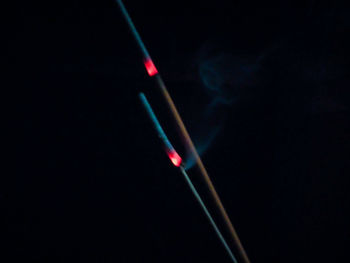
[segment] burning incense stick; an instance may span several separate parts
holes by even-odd
[[[167,137],[151,107],[146,97],[143,93],[140,93],[139,96],[143,105],[146,110],[147,113],[150,118],[159,138],[160,138],[163,144],[163,146],[168,156],[172,162],[176,167],[179,167],[182,163],[182,158],[179,156],[170,142]]]
[[[161,126],[148,101],[146,97],[143,93],[140,93],[139,96],[144,107],[155,128],[158,135],[162,142],[166,152],[168,156],[174,165],[174,166],[179,167],[184,177],[192,192],[214,229],[217,235],[230,257],[233,262],[237,263],[236,259],[223,236],[220,231],[211,215],[200,196],[195,187],[191,181],[184,168],[181,157],[179,156],[170,142]]]
[[[170,96],[163,81],[150,56],[126,9],[122,1],[120,0],[116,0],[127,23],[143,55],[144,64],[148,73],[150,77],[155,77],[158,85],[165,100],[181,133],[181,135],[184,140],[186,145],[190,151],[193,156],[195,160],[199,170],[203,177],[207,185],[211,195],[225,223],[232,238],[233,243],[237,249],[242,259],[246,263],[251,263],[244,249],[233,225],[218,195],[206,170],[196,149],[178,112],[173,101]]]

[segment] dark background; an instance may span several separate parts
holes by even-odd
[[[8,172],[2,174],[4,181],[1,196],[1,262],[230,262],[226,254],[178,171],[170,164],[138,100],[138,91],[146,92],[170,137],[183,154],[182,147],[173,124],[153,82],[144,71],[140,54],[115,2],[109,1],[57,1],[14,3],[14,13],[8,21],[9,89],[11,93],[11,104],[5,112],[10,118],[9,156],[15,156]],[[348,7],[340,1],[209,1],[130,1],[125,3],[199,148],[203,149],[203,160],[236,228],[252,262],[347,262],[349,258],[349,156],[350,136],[349,113],[349,43],[350,15]],[[208,195],[193,167],[189,172],[204,197]]]

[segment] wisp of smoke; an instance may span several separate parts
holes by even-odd
[[[208,149],[222,129],[229,107],[237,103],[255,83],[257,79],[257,73],[259,69],[259,64],[262,58],[249,58],[221,52],[221,53],[208,56],[201,56],[196,63],[202,93],[204,93],[208,99],[208,102],[202,109],[198,119],[192,123],[196,126],[191,130],[193,137],[194,143],[200,155]],[[186,161],[186,169],[191,168],[194,164],[194,160],[190,154]]]

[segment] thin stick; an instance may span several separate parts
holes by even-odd
[[[119,5],[125,19],[128,24],[135,39],[144,57],[144,60],[151,61],[154,68],[153,70],[154,74],[149,72],[150,76],[155,76],[159,87],[164,98],[173,116],[188,147],[196,162],[200,172],[202,175],[208,187],[214,201],[231,235],[233,242],[239,253],[241,257],[245,263],[251,263],[243,247],[236,231],[234,228],[232,223],[214,187],[194,145],[177,110],[173,101],[171,98],[161,77],[157,70],[154,71],[155,68],[148,52],[129,15],[124,5],[121,0],[115,0]]]
[[[236,231],[217,193],[213,184],[197,151],[181,118],[176,108],[174,103],[169,94],[159,74],[157,74],[156,79],[169,108],[172,113],[174,118],[191,153],[194,157],[200,171],[207,185],[216,205],[220,212],[231,235],[233,241],[240,255],[245,263],[251,263],[243,247]]]
[[[139,93],[139,97],[156,131],[158,136],[161,140],[163,144],[163,146],[169,158],[173,164],[177,167],[181,166],[182,160],[182,159],[178,154],[170,142],[160,124],[153,110],[146,97],[143,93]]]
[[[176,152],[174,148],[167,137],[154,112],[146,97],[143,93],[139,93],[139,97],[149,117],[152,122],[155,129],[159,137],[163,143],[163,145],[170,159],[176,167],[179,167],[195,197],[201,206],[206,215],[207,216],[217,235],[224,246],[230,257],[234,263],[238,263],[236,259],[223,236],[217,226],[201,198],[191,181],[181,163],[181,158]],[[174,157],[177,156],[177,158]]]
[[[234,263],[237,263],[237,261],[231,250],[226,242],[226,241],[222,235],[215,222],[209,212],[200,196],[195,188],[185,170],[181,165],[180,168],[180,169],[183,175],[193,194],[199,203],[201,207],[205,213],[210,222],[214,229],[217,235],[224,246],[227,252]]]

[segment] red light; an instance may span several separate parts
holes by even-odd
[[[172,151],[168,153],[168,155],[172,163],[177,167],[179,167],[181,165],[182,159],[177,153],[176,151],[172,150]]]
[[[153,65],[153,61],[149,58],[147,58],[144,60],[144,64],[148,73],[151,77],[157,74],[158,74],[158,72],[154,64]]]

